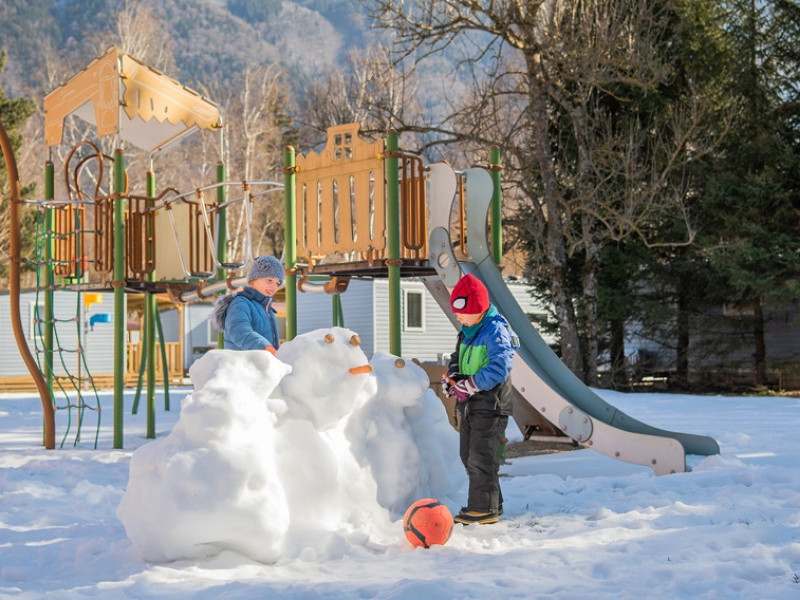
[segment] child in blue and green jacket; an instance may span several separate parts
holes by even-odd
[[[509,376],[518,343],[508,323],[490,302],[487,290],[483,283],[470,273],[461,278],[452,291],[450,301],[451,307],[461,325],[455,352],[451,356],[444,382],[448,395],[456,399],[460,417],[460,456],[468,474],[469,486],[467,506],[454,518],[455,522],[467,525],[473,523],[496,523],[502,511],[502,494],[499,483],[500,447],[512,407],[511,386]]]

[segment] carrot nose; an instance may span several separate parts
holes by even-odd
[[[363,374],[372,372],[373,368],[371,364],[367,364],[354,367],[350,368],[349,371],[352,374]]]

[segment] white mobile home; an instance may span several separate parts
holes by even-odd
[[[113,292],[96,292],[79,294],[73,291],[57,290],[53,295],[54,328],[52,362],[54,375],[81,378],[90,374],[98,387],[109,387],[113,384],[114,358],[114,303]],[[30,390],[35,388],[19,349],[11,323],[10,295],[4,292],[0,297],[0,391]],[[173,304],[165,298],[159,298],[158,303],[170,380],[174,382],[182,381],[185,367],[190,363],[190,357],[183,359],[185,343],[182,339],[186,331],[185,320],[190,317],[196,319],[196,308],[186,311],[184,306]],[[25,291],[20,294],[19,306],[25,343],[41,369],[45,369],[47,360],[43,350],[44,295],[35,291]],[[142,351],[141,325],[142,295],[126,294],[124,310],[126,316],[126,385],[135,385],[140,373]],[[156,370],[160,380],[162,369],[160,352],[156,361]],[[200,333],[188,331],[189,341]]]
[[[59,290],[54,293],[54,315],[57,320],[53,371],[59,375],[86,375],[86,366],[99,387],[110,387],[113,382],[113,292],[94,294],[94,302],[86,302],[87,293],[81,296],[74,292]],[[455,330],[448,317],[418,279],[402,279],[401,283],[402,355],[426,363],[440,363],[454,350]],[[212,325],[213,299],[189,304],[174,304],[164,297],[158,296],[159,315],[171,382],[182,382],[191,364],[209,349],[217,347],[217,329]],[[362,349],[370,357],[378,350],[389,351],[388,279],[353,279],[341,297],[344,326],[360,335]],[[0,391],[31,390],[34,386],[19,351],[10,322],[10,295],[2,294],[0,301]],[[141,318],[143,295],[126,293],[126,385],[135,387],[140,373],[142,351]],[[329,327],[333,321],[332,295],[298,292],[298,334]],[[44,301],[42,295],[30,290],[21,294],[20,308],[26,340],[32,353],[43,362],[42,343],[35,321],[44,317]],[[525,283],[507,282],[508,287],[526,313],[544,312],[532,299]],[[158,381],[162,380],[161,349],[157,346],[156,366]],[[87,361],[84,366],[77,351],[79,332]],[[284,331],[283,319],[278,319]]]
[[[58,375],[85,375],[87,365],[90,372],[113,373],[113,327],[110,316],[113,311],[113,293],[94,294],[91,302],[74,292],[61,291],[54,294],[53,304],[54,332],[53,372]],[[23,387],[25,382],[33,386],[17,343],[11,323],[10,294],[3,293],[0,298],[0,388],[16,387],[7,383],[21,377],[19,384]],[[21,292],[19,307],[23,334],[30,351],[40,365],[45,365],[46,358],[43,352],[42,326],[44,317],[44,296],[34,291]],[[85,351],[85,365],[77,349],[79,336]],[[4,379],[7,385],[1,384]]]
[[[402,355],[407,358],[415,358],[422,362],[441,363],[455,348],[456,332],[448,317],[429,293],[420,279],[401,279],[401,343]],[[369,356],[378,350],[389,351],[389,305],[388,280],[384,278],[351,280],[347,290],[340,296],[345,327],[354,331],[360,336],[364,352]],[[298,293],[298,334],[330,326],[332,321],[332,298],[323,294]],[[507,285],[525,313],[532,314],[545,313],[544,309],[534,301],[529,292],[529,287],[522,282],[508,281]]]

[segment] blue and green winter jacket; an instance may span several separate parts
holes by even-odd
[[[470,398],[467,403],[470,411],[482,410],[495,412],[504,415],[510,415],[512,411],[511,386],[509,378],[518,342],[507,321],[498,312],[491,304],[489,309],[480,322],[472,326],[462,326],[458,336],[455,353],[451,355],[448,372],[464,376],[471,376],[479,391]]]
[[[279,336],[276,312],[272,306],[273,299],[248,286],[235,294],[221,297],[217,302],[214,317],[215,321],[224,332],[224,345],[226,349],[240,350],[263,349],[270,345],[277,349],[279,345]]]

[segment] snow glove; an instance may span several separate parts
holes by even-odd
[[[451,397],[455,397],[458,402],[461,403],[467,402],[469,398],[479,391],[479,388],[475,385],[473,377],[469,376],[458,381],[450,387],[447,393]]]
[[[449,396],[451,387],[455,384],[456,380],[459,376],[457,373],[447,372],[442,376],[441,383],[445,394]]]

